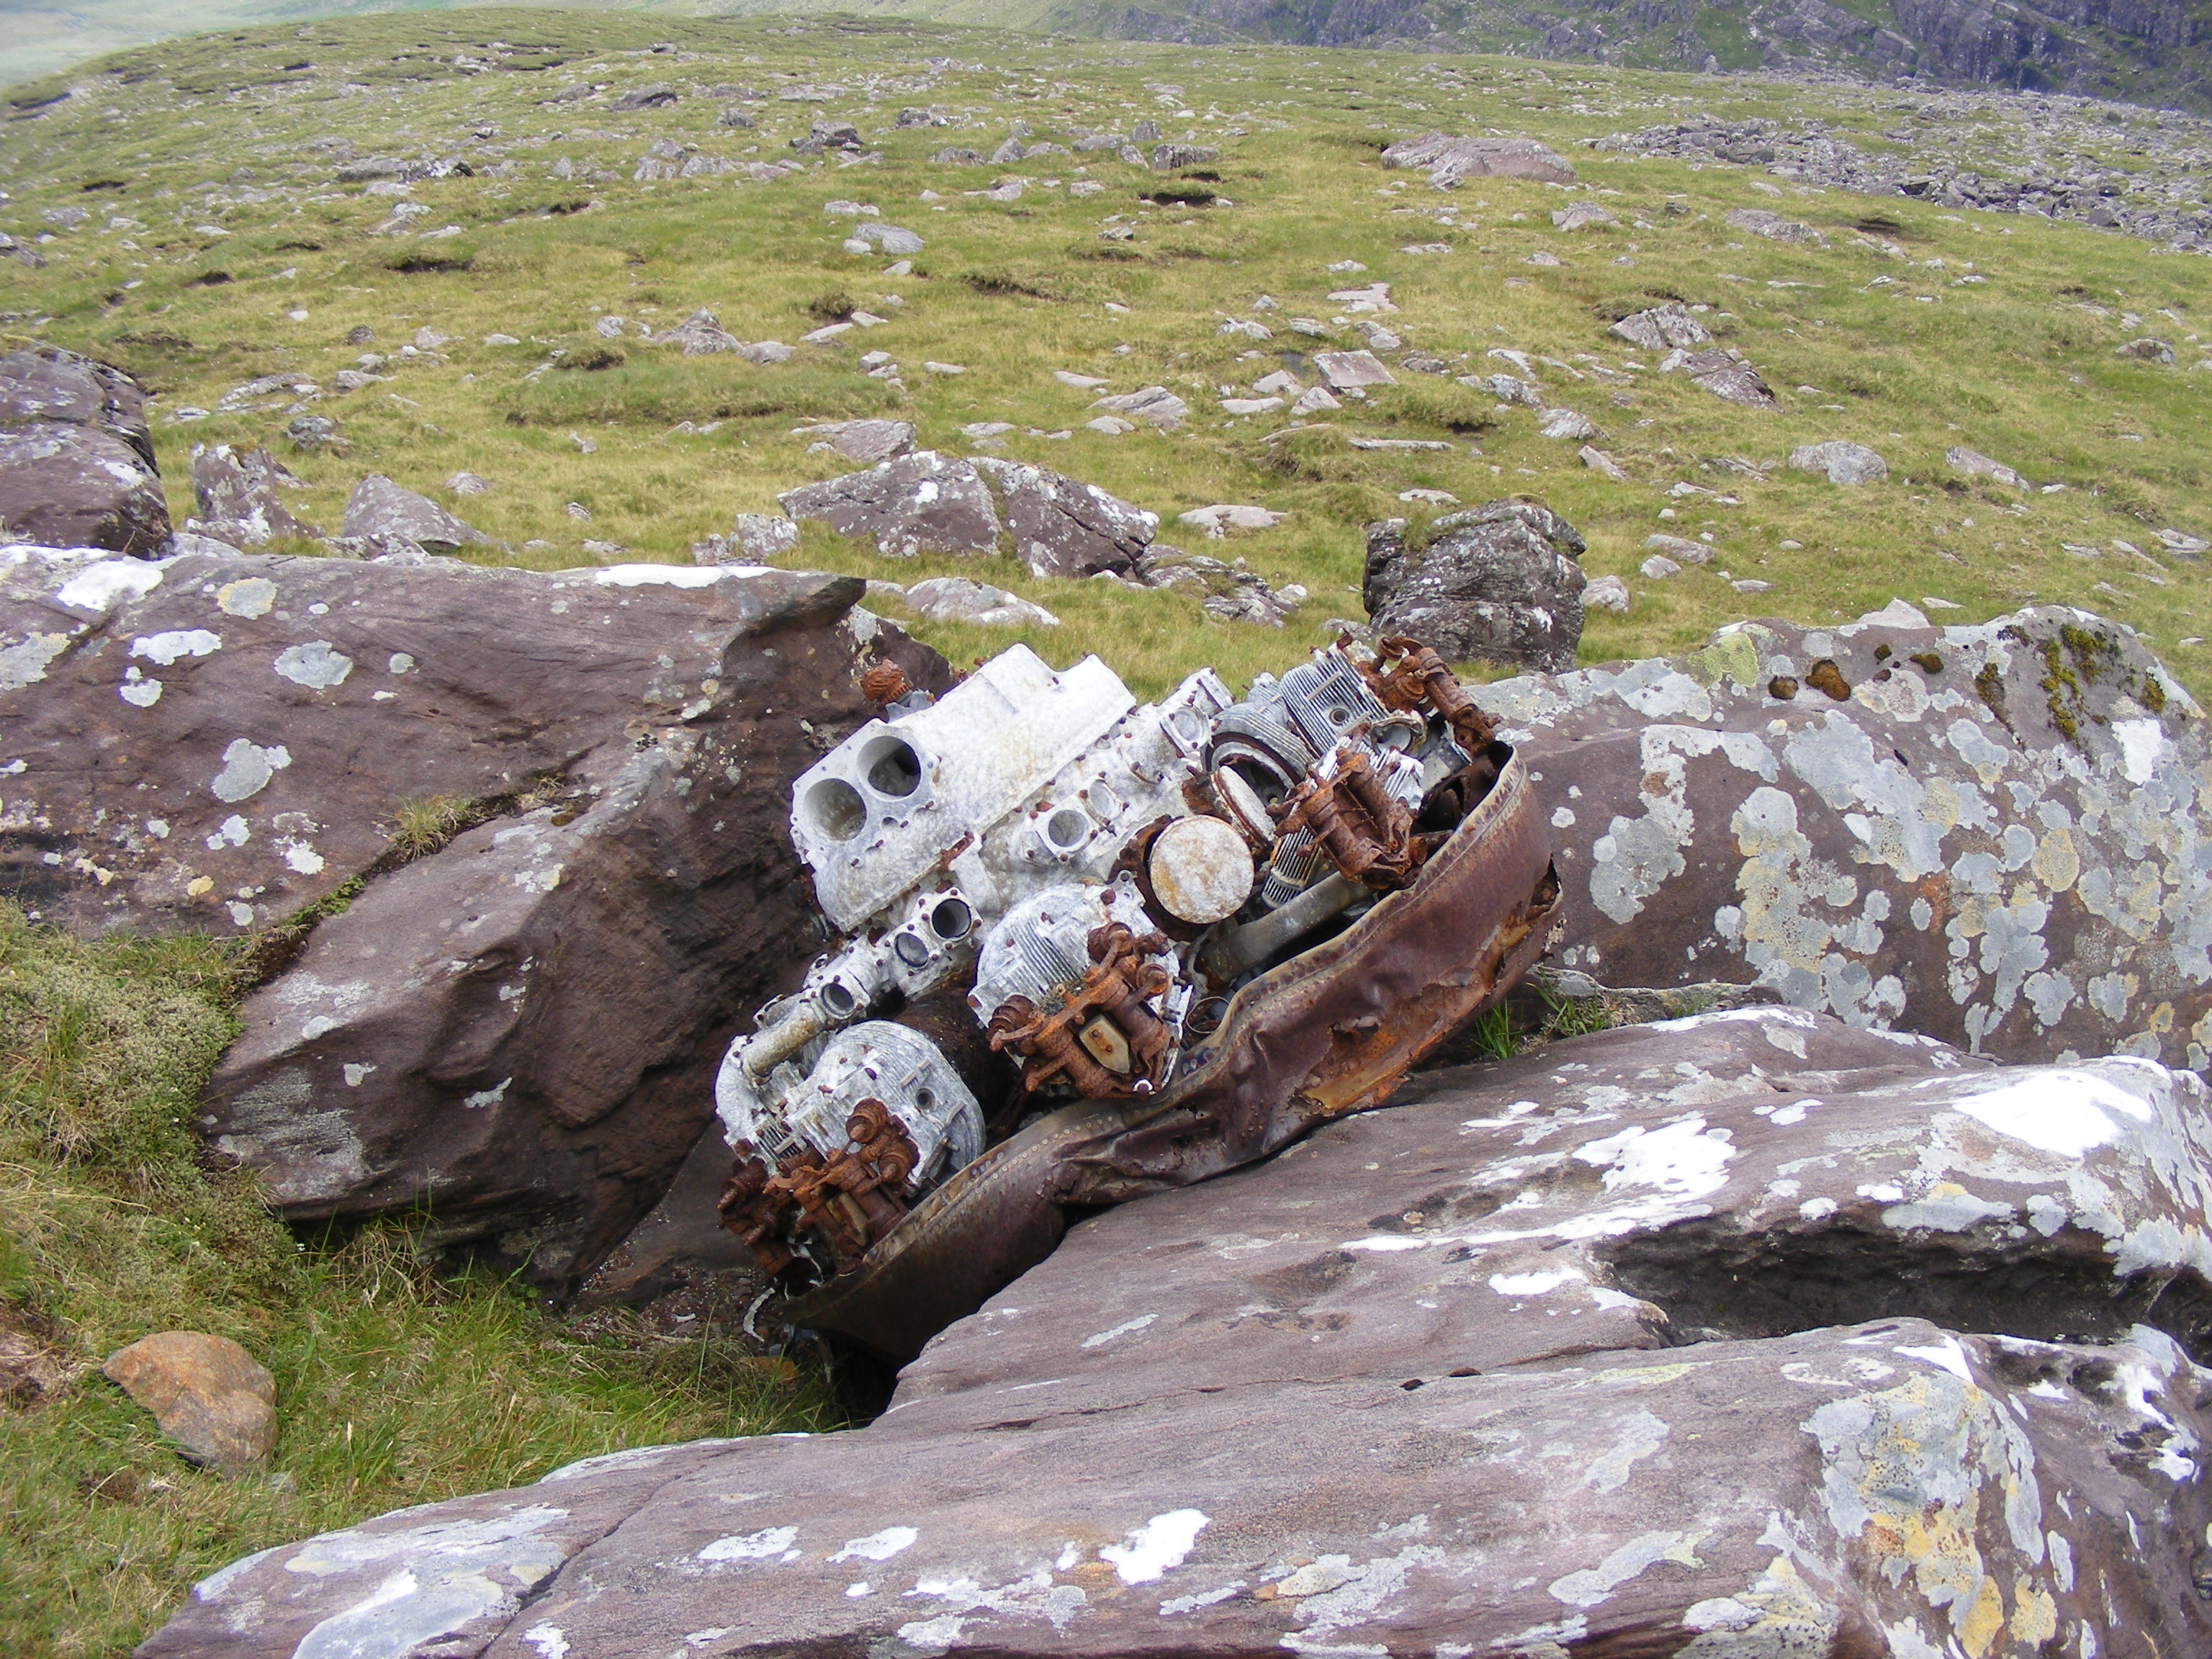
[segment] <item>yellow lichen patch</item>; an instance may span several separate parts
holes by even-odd
[[[1949,1604],[1955,1626],[1960,1624],[1968,1603],[1984,1580],[1984,1565],[1973,1532],[1978,1509],[1978,1498],[1964,1504],[1938,1504],[1923,1510],[1906,1510],[1890,1502],[1893,1513],[1877,1514],[1868,1527],[1868,1538],[1878,1554],[1911,1570],[1917,1589],[1935,1605]]]
[[[1995,1502],[2007,1478],[2002,1453],[2004,1432],[1989,1395],[1947,1376],[1915,1377],[1896,1388],[1823,1408],[1814,1419],[1833,1475],[1847,1469],[1850,1498],[1830,1510],[1846,1530],[1856,1530],[1871,1553],[1874,1570],[1894,1584],[1906,1579],[1930,1607],[1944,1610],[1967,1659],[1982,1659],[2006,1624],[2004,1597],[1979,1549],[1978,1530],[1984,1487]]]
[[[1922,813],[1923,818],[1945,833],[1956,827],[1960,816],[1960,800],[1956,787],[1949,780],[1939,777],[1929,780],[1925,787]]]
[[[1642,1367],[1625,1367],[1610,1369],[1597,1373],[1592,1380],[1598,1382],[1638,1387],[1654,1387],[1677,1380],[1703,1368],[1703,1362]]]
[[[2080,874],[2081,860],[2069,831],[2063,828],[2055,828],[2042,836],[2030,867],[2039,882],[2054,893],[2069,890]]]
[[[1972,1659],[1980,1659],[2005,1624],[2002,1593],[1995,1578],[1983,1576],[1961,1618],[1954,1606],[1958,1640]]]
[[[2052,1596],[2039,1586],[2031,1586],[2019,1595],[2014,1611],[2009,1623],[2009,1632],[2015,1642],[2029,1646],[2039,1646],[2051,1639],[2057,1631],[2057,1610]]]
[[[1741,690],[1748,690],[1761,680],[1759,646],[1745,630],[1720,635],[1711,645],[1685,658],[1686,671],[1702,685],[1711,688],[1724,678]]]
[[[1705,1606],[1719,1617],[1704,1625],[1700,1634],[1677,1652],[1676,1659],[1724,1659],[1725,1655],[1823,1653],[1832,1646],[1838,1620],[1834,1611],[1812,1592],[1787,1556],[1777,1556],[1744,1592]]]

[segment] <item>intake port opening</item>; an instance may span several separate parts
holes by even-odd
[[[893,949],[900,962],[910,968],[919,968],[927,964],[931,957],[930,947],[919,935],[909,932],[902,932],[895,938]]]
[[[857,790],[842,779],[830,778],[820,781],[810,789],[805,799],[807,819],[817,830],[836,842],[852,841],[866,828],[868,816],[866,805]]]
[[[935,906],[930,912],[929,920],[932,931],[941,939],[951,941],[964,938],[972,930],[974,917],[970,908],[963,899],[947,898]]]
[[[848,988],[840,981],[833,980],[824,984],[818,994],[818,1000],[823,1009],[834,1018],[843,1019],[856,1011],[857,1000]]]
[[[1062,807],[1051,813],[1045,822],[1043,831],[1046,840],[1058,851],[1067,854],[1078,848],[1088,839],[1091,828],[1091,820],[1079,810],[1073,807]]]
[[[865,749],[860,757],[860,771],[869,788],[879,795],[900,800],[912,794],[919,787],[922,775],[921,759],[913,747],[902,738],[887,734],[878,738]]]

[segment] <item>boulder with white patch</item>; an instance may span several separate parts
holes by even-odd
[[[1567,521],[1535,502],[1503,499],[1435,519],[1418,542],[1409,539],[1405,520],[1384,520],[1367,526],[1363,599],[1377,634],[1412,637],[1453,662],[1477,659],[1556,672],[1571,667],[1583,623],[1582,594],[1588,579],[1578,562],[1584,540]]]
[[[1469,178],[1504,177],[1559,184],[1573,182],[1577,175],[1571,164],[1537,140],[1523,137],[1460,137],[1433,131],[1423,136],[1398,141],[1382,151],[1383,167],[1426,169],[1431,185],[1448,189]]]
[[[321,533],[314,526],[298,518],[285,501],[283,492],[303,490],[307,486],[264,447],[254,447],[240,452],[221,444],[214,446],[195,445],[191,454],[191,473],[199,517],[187,526],[193,532],[240,548],[261,545],[273,539],[313,539]],[[459,493],[482,494],[481,480],[477,489]]]
[[[799,488],[778,497],[791,519],[822,520],[842,536],[874,538],[879,554],[902,558],[923,552],[974,554],[1000,550],[1003,538],[1034,576],[1076,577],[1127,573],[1141,560],[1157,530],[1158,518],[1099,489],[1037,466],[989,457],[964,459],[926,451],[894,457],[866,471]]]
[[[205,1583],[143,1656],[270,1659],[373,1619],[439,1652],[528,1659],[561,1653],[1120,1655],[1192,1652],[2002,1656],[2201,1651],[2212,1622],[2191,1581],[2212,1504],[2201,1480],[2208,1376],[2187,1354],[2204,1339],[2204,1091],[2197,1079],[2129,1060],[2017,1071],[1784,1008],[1607,1032],[1498,1066],[1427,1075],[1399,1107],[1343,1121],[1264,1166],[1107,1211],[907,1368],[889,1411],[865,1431],[623,1453],[521,1488],[407,1511],[249,1559]],[[520,1567],[507,1565],[523,1536],[548,1541]]]
[[[1036,576],[1086,577],[1106,572],[1126,574],[1143,558],[1158,530],[1158,516],[1124,501],[1094,485],[1083,483],[1043,468],[1003,459],[980,458],[974,465],[996,487],[1015,556]]]
[[[459,520],[435,501],[404,488],[387,477],[374,473],[361,479],[349,495],[343,516],[343,536],[361,540],[380,551],[418,550],[434,555],[450,556],[465,546],[489,544],[489,538]]]
[[[0,558],[0,888],[38,918],[88,935],[111,928],[246,934],[276,925],[357,877],[374,878],[344,912],[320,922],[295,965],[251,996],[199,1119],[215,1147],[259,1171],[276,1206],[296,1221],[373,1215],[432,1198],[447,1235],[489,1243],[557,1289],[588,1270],[658,1199],[708,1118],[714,1060],[742,1015],[796,975],[809,951],[803,881],[782,823],[788,782],[871,712],[854,675],[873,653],[897,660],[917,685],[949,684],[942,661],[853,607],[860,580],[749,568],[632,566],[561,573],[247,556],[149,562],[17,548]],[[441,798],[477,827],[400,868],[402,824]]]
[[[841,536],[872,537],[884,556],[910,557],[921,553],[965,554],[994,550],[1000,534],[1000,523],[989,489],[969,462],[928,450],[885,460],[866,471],[800,487],[779,495],[779,503],[792,520],[824,521]]]
[[[1975,626],[1941,628],[1901,601],[1853,623],[1820,629],[1768,622],[1733,625],[1688,655],[1505,681],[1474,690],[1527,758],[1549,805],[1560,873],[1574,896],[1560,960],[1613,985],[1667,986],[1710,980],[1756,981],[1856,1024],[1894,1025],[2014,1060],[2117,1051],[2201,1068],[2212,1060],[2212,750],[2203,712],[2127,629],[2069,609],[2039,608]]]

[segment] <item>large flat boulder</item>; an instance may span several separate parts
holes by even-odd
[[[368,1217],[429,1200],[441,1238],[487,1244],[556,1290],[588,1271],[658,1200],[709,1121],[714,1064],[742,1017],[796,976],[811,951],[806,889],[785,827],[789,781],[872,711],[855,679],[873,653],[893,656],[918,685],[949,684],[942,662],[853,606],[860,580],[738,567],[635,566],[564,573],[252,556],[143,562],[17,548],[0,556],[0,710],[9,733],[0,803],[0,887],[43,920],[72,928],[257,933],[365,876],[368,888],[315,928],[295,964],[250,997],[199,1117],[210,1144],[260,1174],[273,1203],[293,1220]],[[409,842],[449,810],[471,828],[447,846]]]
[[[376,1650],[539,1659],[549,1650],[595,1655],[1387,1653],[2012,1656],[2201,1650],[2212,1624],[2191,1580],[2212,1505],[2198,1477],[2208,1381],[2186,1352],[2207,1336],[2204,1091],[2199,1079],[2133,1060],[2014,1070],[1784,1008],[1610,1031],[1501,1065],[1430,1075],[1404,1104],[1339,1122],[1266,1166],[1106,1212],[908,1368],[889,1411],[865,1431],[626,1452],[557,1472],[536,1486],[416,1509],[248,1559],[203,1583],[144,1658]]]
[[[155,467],[155,458],[144,410],[145,392],[128,374],[112,366],[56,348],[40,346],[0,355],[0,431],[21,432],[48,425],[93,428],[106,433],[131,449],[149,471]]]
[[[1492,176],[1530,179],[1550,183],[1571,183],[1577,176],[1571,164],[1540,142],[1523,137],[1457,137],[1433,131],[1418,137],[1401,140],[1382,150],[1383,167],[1427,169],[1431,185],[1448,188],[1463,179]]]
[[[1409,537],[1405,520],[1384,520],[1367,526],[1363,599],[1378,635],[1412,637],[1452,662],[1477,660],[1559,672],[1572,667],[1583,621],[1581,595],[1588,580],[1578,562],[1585,543],[1573,526],[1538,503],[1504,499],[1436,519],[1419,541]]]
[[[1549,802],[1559,867],[1572,896],[1560,960],[1613,985],[1669,986],[1714,980],[1757,982],[1857,1024],[1894,1025],[2013,1060],[2116,1051],[2199,1068],[2212,1060],[2212,750],[2203,711],[2126,629],[2063,607],[2039,608],[1975,626],[1940,628],[1905,605],[1822,629],[1766,622],[1734,625],[1689,655],[1504,681],[1473,690],[1524,750]]]

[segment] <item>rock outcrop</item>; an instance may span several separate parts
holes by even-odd
[[[2211,732],[2199,708],[2124,629],[2062,607],[2037,609],[1972,627],[1939,628],[1901,603],[1841,628],[1802,629],[1771,622],[1735,625],[1688,656],[1501,682],[1473,691],[1524,751],[1551,806],[1558,868],[1573,898],[1559,961],[1618,986],[1753,981],[1856,1024],[1895,1026],[2018,1061],[2116,1051],[2195,1067],[2212,1060]]]
[[[187,525],[191,531],[240,548],[256,547],[274,539],[314,539],[320,531],[292,513],[281,493],[307,487],[265,448],[257,447],[237,453],[228,445],[195,446],[191,457],[191,478],[199,518]]]
[[[150,557],[167,550],[171,523],[144,414],[144,392],[127,374],[107,365],[55,348],[36,347],[0,355],[0,541],[98,549]]]
[[[1587,580],[1577,562],[1585,544],[1567,522],[1536,503],[1507,500],[1439,517],[1429,525],[1426,542],[1411,544],[1405,520],[1387,520],[1368,526],[1363,599],[1378,635],[1409,636],[1437,650],[1449,661],[1482,660],[1559,672],[1571,666],[1583,626],[1582,592]]]
[[[1774,177],[1818,188],[1911,198],[1948,207],[2032,215],[2112,229],[2189,250],[2212,246],[2212,215],[2194,180],[2202,166],[2202,123],[2170,113],[2134,125],[2124,168],[2096,158],[2103,134],[2130,119],[2124,108],[2045,96],[1949,94],[1915,98],[1913,112],[1922,125],[1885,132],[1893,147],[1863,150],[1818,119],[1795,125],[1761,118],[1727,120],[1709,113],[1589,141],[1598,151],[1761,167]],[[1998,115],[2014,138],[1995,150],[1968,157],[1941,140],[1960,123]],[[1990,24],[1997,12],[1975,0],[1905,0],[1923,17],[1947,12],[1970,22]],[[1869,234],[1863,245],[1902,258],[1903,250]],[[1841,9],[1814,0],[1820,10],[1846,19]]]
[[[449,556],[468,545],[488,545],[490,540],[432,500],[408,489],[381,474],[364,476],[350,493],[343,516],[343,535],[379,552],[412,551]]]
[[[788,781],[870,712],[854,672],[872,652],[900,660],[915,685],[949,684],[943,662],[852,607],[860,580],[781,571],[637,566],[561,573],[308,559],[192,556],[166,564],[16,549],[0,556],[0,718],[10,731],[0,822],[0,887],[41,919],[80,931],[264,931],[362,876],[375,879],[309,937],[297,963],[250,998],[199,1121],[215,1148],[261,1172],[272,1200],[294,1220],[366,1216],[431,1200],[442,1238],[489,1243],[558,1289],[590,1267],[658,1198],[708,1119],[713,1066],[739,1019],[795,975],[811,949],[804,884],[785,830]]]
[[[1158,527],[1158,515],[1127,503],[1094,485],[1082,483],[1043,468],[994,458],[981,458],[973,465],[996,486],[1014,555],[1036,576],[1077,577],[1129,571],[1143,557]]]
[[[1711,343],[1711,335],[1684,305],[1670,302],[1625,316],[1613,325],[1609,332],[1647,351],[1687,350]]]
[[[1771,408],[1776,401],[1771,386],[1751,364],[1735,350],[1710,348],[1702,349],[1672,351],[1659,365],[1661,373],[1683,372],[1694,383],[1727,401],[1746,407]]]
[[[779,503],[792,519],[823,520],[842,536],[873,538],[880,555],[908,558],[923,552],[957,554],[994,551],[1002,529],[990,490],[970,463],[928,450],[885,461],[866,471],[801,487],[778,496]]]
[[[1464,137],[1432,132],[1392,144],[1382,151],[1383,167],[1426,169],[1431,184],[1447,188],[1467,178],[1502,177],[1570,184],[1577,178],[1571,164],[1538,141],[1525,137]]]
[[[964,459],[925,451],[894,457],[869,470],[787,491],[777,499],[791,519],[822,520],[842,536],[872,538],[884,556],[906,557],[922,552],[969,554],[1001,550],[1001,543],[1037,577],[1078,577],[1128,572],[1139,561],[1158,528],[1157,515],[1047,469],[991,457]]]
[[[251,1558],[203,1583],[143,1659],[423,1650],[509,1659],[568,1653],[993,1652],[1009,1656],[1190,1652],[1850,1653],[2197,1651],[2212,1630],[2191,1577],[2211,1508],[2198,1475],[2208,1377],[2188,1357],[2207,1335],[2207,1121],[2202,1082],[2132,1060],[2016,1072],[1790,1009],[1760,1009],[1603,1033],[1500,1066],[1427,1075],[1401,1105],[1339,1122],[1262,1167],[1106,1212],[906,1369],[890,1410],[865,1431],[626,1451],[557,1471],[535,1486],[409,1510]]]
[[[1853,487],[1880,482],[1888,477],[1888,464],[1876,451],[1855,442],[1832,440],[1794,447],[1787,461],[1792,470],[1820,474],[1835,485]]]

